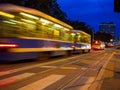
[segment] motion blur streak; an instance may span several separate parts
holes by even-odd
[[[7,47],[5,48],[9,47],[7,48],[12,47],[18,47],[18,45],[16,44],[0,44],[0,48],[4,48]]]

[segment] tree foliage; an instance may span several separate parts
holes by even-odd
[[[0,0],[0,3],[10,3],[18,5],[23,5],[25,1],[28,1],[26,0]]]
[[[61,10],[59,6],[59,5],[56,0],[0,0],[0,3],[9,3],[17,5],[19,5],[27,7],[36,9],[41,11],[54,17],[66,22],[67,21],[67,17],[66,13]]]
[[[91,28],[88,24],[87,26],[85,22],[73,21],[69,20],[69,25],[70,23],[71,27],[72,25],[75,30],[81,30],[91,35],[92,39],[93,38],[94,32],[93,33],[93,28]]]
[[[100,40],[106,42],[110,42],[110,39],[113,39],[113,36],[111,34],[98,32],[95,34],[95,39],[98,40]]]

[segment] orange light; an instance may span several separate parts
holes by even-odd
[[[19,46],[16,44],[0,44],[0,48],[14,48]]]
[[[98,44],[98,41],[95,41],[95,44]]]
[[[75,48],[74,44],[73,46],[70,47]]]

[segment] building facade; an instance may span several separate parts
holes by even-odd
[[[116,25],[112,22],[108,23],[100,23],[99,26],[99,32],[104,33],[106,33],[111,34],[115,39],[115,30],[116,32],[115,28],[116,30]]]

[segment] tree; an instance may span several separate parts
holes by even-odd
[[[113,38],[113,36],[111,34],[98,32],[95,34],[95,40],[100,40],[105,42],[109,42],[111,38],[112,40]]]
[[[73,28],[77,30],[81,30],[91,35],[92,37],[93,34],[93,30],[92,32],[93,28],[89,28],[91,27],[88,25],[87,26],[85,22],[73,21],[69,20],[69,24],[73,26]]]
[[[66,13],[65,13],[60,9],[59,5],[56,0],[0,0],[0,3],[9,3],[17,5],[19,5],[27,7],[36,9],[41,11],[47,14],[59,19],[63,21],[66,21],[67,20],[67,16]]]
[[[50,12],[49,7],[49,0],[27,0],[24,5],[26,7],[33,8],[41,11],[47,14],[51,13]]]
[[[0,0],[0,3],[9,3],[17,5],[24,5],[24,3],[28,0]]]
[[[49,8],[49,12],[50,10],[49,15],[50,15],[54,17],[59,19],[60,20],[64,21],[65,23],[67,21],[67,17],[66,13],[61,10],[59,5],[56,0],[48,0],[49,2],[48,6]]]

